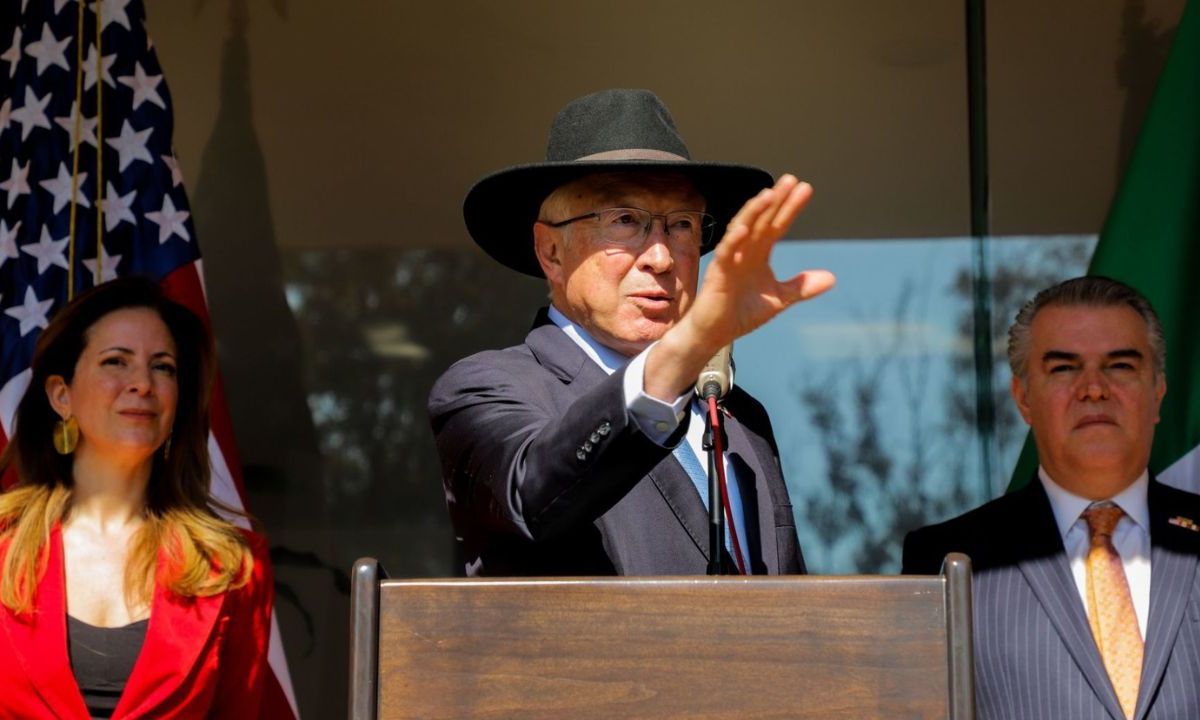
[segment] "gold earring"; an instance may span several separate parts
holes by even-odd
[[[170,455],[171,446],[173,435],[169,435],[163,447],[163,460],[165,461],[169,459]]]
[[[60,455],[69,455],[76,449],[79,439],[79,430],[78,423],[75,417],[72,415],[64,419],[57,422],[54,428],[53,435],[53,443],[56,450]]]

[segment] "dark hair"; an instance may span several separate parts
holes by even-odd
[[[1085,276],[1064,281],[1041,291],[1020,309],[1008,333],[1008,357],[1013,376],[1024,378],[1028,369],[1031,326],[1036,314],[1045,307],[1058,306],[1112,307],[1125,306],[1137,312],[1147,324],[1149,345],[1155,373],[1165,374],[1166,354],[1166,343],[1161,321],[1149,301],[1133,287],[1104,276]]]
[[[6,468],[14,461],[20,485],[34,484],[71,486],[72,456],[57,455],[52,443],[53,426],[60,420],[45,395],[46,379],[58,374],[71,383],[77,363],[87,343],[90,329],[102,318],[118,310],[143,307],[154,311],[163,321],[176,344],[178,400],[168,456],[157,452],[147,493],[147,508],[152,512],[180,505],[207,505],[209,492],[208,423],[209,396],[213,375],[213,343],[206,325],[194,312],[167,297],[158,283],[148,277],[132,276],[106,282],[84,292],[60,309],[38,339],[32,361],[30,384],[16,410],[13,438],[0,461],[0,468]]]

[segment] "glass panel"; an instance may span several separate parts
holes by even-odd
[[[737,381],[769,409],[792,499],[800,538],[812,573],[898,572],[904,532],[955,515],[991,498],[1005,487],[1025,432],[1007,394],[1006,331],[1018,306],[1044,285],[1084,272],[1095,236],[1005,238],[988,241],[993,277],[993,336],[997,429],[994,477],[984,477],[977,425],[973,343],[972,239],[966,238],[799,242],[778,246],[772,263],[780,277],[806,268],[825,267],[838,274],[838,285],[830,294],[792,309],[736,345]]]
[[[537,308],[545,297],[545,282],[494,269],[494,262],[478,251],[379,249],[365,250],[309,250],[284,253],[285,291],[307,351],[304,364],[305,384],[323,466],[320,501],[333,535],[334,568],[347,568],[363,553],[379,558],[392,576],[441,576],[454,572],[453,543],[441,485],[441,472],[425,408],[431,384],[451,363],[476,351],[520,343],[532,322],[532,313],[514,312],[513,307]]]

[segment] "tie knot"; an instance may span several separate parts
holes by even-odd
[[[1093,539],[1102,536],[1111,537],[1115,528],[1124,512],[1119,506],[1111,505],[1093,506],[1084,512],[1083,516],[1088,525],[1090,534]]]

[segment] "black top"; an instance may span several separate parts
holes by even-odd
[[[94,718],[110,718],[120,698],[144,642],[149,620],[143,620],[115,628],[96,627],[68,615],[68,644],[71,663],[76,680],[90,715]]]

